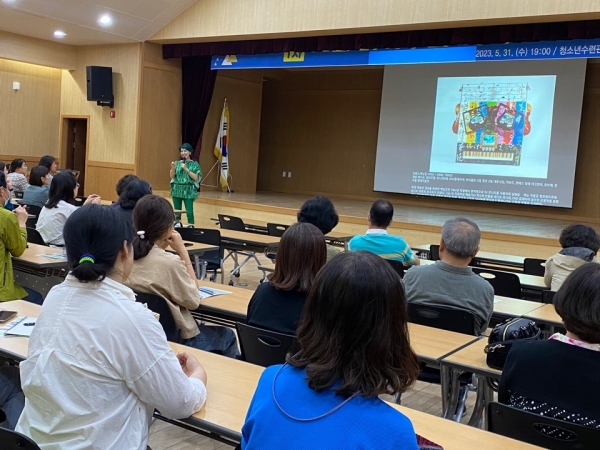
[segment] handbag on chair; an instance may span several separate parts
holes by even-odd
[[[542,340],[542,334],[540,329],[532,320],[517,318],[511,318],[495,326],[489,337],[488,342],[484,350],[487,356],[486,363],[489,367],[499,370],[503,370],[507,357],[512,345],[517,342]]]

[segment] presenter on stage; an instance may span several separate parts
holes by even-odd
[[[171,163],[170,174],[171,180],[170,184],[171,188],[170,191],[173,201],[174,210],[181,210],[183,202],[188,220],[188,225],[194,225],[194,210],[193,205],[198,196],[198,189],[202,176],[202,172],[199,163],[190,159],[194,149],[189,143],[185,143],[180,146],[180,159]],[[179,213],[176,220],[180,219]]]

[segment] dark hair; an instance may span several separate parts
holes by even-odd
[[[296,289],[300,292],[309,292],[316,275],[327,259],[327,251],[324,236],[314,225],[306,223],[297,223],[288,228],[284,233],[280,241],[277,251],[277,255],[274,272],[268,276],[269,282],[275,289],[286,290]]]
[[[46,155],[41,157],[39,161],[38,166],[43,166],[50,170],[52,166],[55,162],[56,158],[50,155]]]
[[[297,332],[297,341],[301,351],[294,355],[288,354],[286,360],[292,367],[305,368],[309,387],[319,392],[335,386],[334,391],[345,397],[357,393],[365,397],[372,397],[385,393],[402,393],[415,381],[419,372],[418,360],[409,342],[407,302],[401,280],[385,260],[370,252],[359,251],[339,254],[326,264],[317,275],[307,299]]]
[[[0,187],[6,189],[7,187],[6,175],[5,175],[3,171],[0,171]]]
[[[327,197],[318,196],[310,199],[305,202],[300,209],[297,215],[298,222],[305,223],[309,223],[314,225],[324,234],[328,233],[338,224],[339,218],[336,212],[333,204]]]
[[[390,201],[383,199],[378,199],[372,205],[369,213],[370,223],[378,227],[387,227],[391,222],[393,217],[394,211],[393,205]]]
[[[49,209],[57,207],[58,204],[61,200],[71,204],[74,200],[74,190],[77,185],[76,177],[74,175],[71,171],[61,171],[54,176],[48,194],[48,200],[44,206]]]
[[[565,280],[555,295],[553,301],[556,311],[563,320],[566,330],[573,333],[585,342],[596,344],[600,343],[600,264],[592,262],[584,264],[573,271]]]
[[[119,179],[116,185],[116,191],[118,196],[120,197],[124,191],[128,184],[134,180],[138,180],[139,179],[136,175],[130,174],[126,174],[128,175],[125,175]]]
[[[588,226],[580,224],[573,224],[562,230],[559,238],[559,242],[562,248],[579,247],[583,247],[591,250],[596,254],[600,248],[600,238],[594,229]]]
[[[4,172],[5,166],[8,169],[7,165],[3,162],[0,161],[0,172]]]
[[[147,181],[138,179],[136,180],[132,180],[127,186],[119,198],[119,204],[121,208],[126,209],[133,209],[138,201],[144,196],[152,194],[152,190],[151,186]]]
[[[29,184],[36,186],[43,186],[42,178],[48,175],[49,170],[46,166],[39,165],[31,169],[29,177]]]
[[[174,225],[174,214],[172,206],[165,198],[155,195],[147,195],[138,201],[133,210],[133,224],[136,231],[144,231],[144,239],[140,239],[140,236],[135,236],[133,240],[134,260],[140,259],[146,256],[154,245],[155,241],[163,237],[168,230]]]
[[[25,162],[23,159],[19,158],[17,158],[12,161],[9,168],[9,172],[11,173],[15,172],[18,168],[22,167]]]
[[[82,282],[97,281],[103,280],[112,269],[124,242],[130,243],[132,238],[132,230],[124,217],[113,208],[105,206],[91,204],[79,208],[70,215],[65,224],[63,232],[68,262],[72,275]],[[94,259],[93,263],[89,261],[79,262],[84,255],[89,255]],[[56,176],[51,184],[55,184]]]

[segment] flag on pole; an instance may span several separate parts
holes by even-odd
[[[220,183],[223,190],[227,190],[229,188],[228,181],[228,138],[229,112],[227,102],[225,98],[221,119],[219,131],[215,146],[214,153],[220,163]]]

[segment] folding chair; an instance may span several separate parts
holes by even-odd
[[[0,428],[0,441],[2,444],[1,446],[2,450],[40,450],[40,447],[32,440],[28,437],[20,433],[4,428]]]
[[[242,360],[266,367],[272,365],[284,363],[286,355],[293,346],[295,342],[295,336],[284,334],[262,329],[237,322],[236,328],[239,339]]]
[[[26,223],[26,227],[31,228],[35,228],[37,222],[42,209],[38,206],[34,205],[28,205],[24,204],[27,206],[27,211],[30,217],[28,219]]]
[[[395,272],[401,277],[399,278],[403,278],[405,270],[403,263],[399,261],[387,259],[386,260],[390,265]]]
[[[573,450],[598,448],[600,441],[600,430],[588,427],[522,410],[495,402],[489,404],[487,419],[488,431],[547,449],[554,450]],[[561,432],[550,435],[544,431],[553,428]]]
[[[428,259],[431,260],[435,261],[440,260],[439,251],[440,246],[438,245],[430,245],[430,248],[429,255]]]
[[[284,233],[290,226],[291,225],[287,225],[272,223],[267,223],[267,232],[269,236],[282,237]]]
[[[221,277],[221,285],[224,281],[223,263],[224,259],[224,250],[221,244],[221,235],[219,230],[200,228],[179,228],[178,232],[181,236],[183,240],[218,246],[219,250],[206,252],[202,256],[194,255],[194,262],[198,279],[204,278],[199,274],[200,268],[200,261],[206,261],[206,271],[214,272],[209,281],[215,281],[217,273],[220,271]]]
[[[242,219],[238,217],[220,214],[218,214],[219,224],[221,228],[229,230],[238,231],[246,231],[246,227]]]
[[[48,246],[43,239],[39,232],[34,228],[27,227],[27,242],[40,245]]]
[[[490,283],[494,289],[495,295],[520,299],[522,295],[520,280],[517,274],[491,269],[487,269],[472,267],[473,272],[480,276]]]
[[[159,295],[150,293],[146,293],[135,291],[136,297],[136,302],[147,304],[148,309],[160,315],[159,321],[162,326],[168,341],[177,343],[181,343],[180,330],[176,325],[172,314],[167,303],[168,300]]]
[[[525,274],[537,276],[544,276],[545,272],[545,260],[541,259],[529,258],[524,258],[524,266],[523,270]]]

